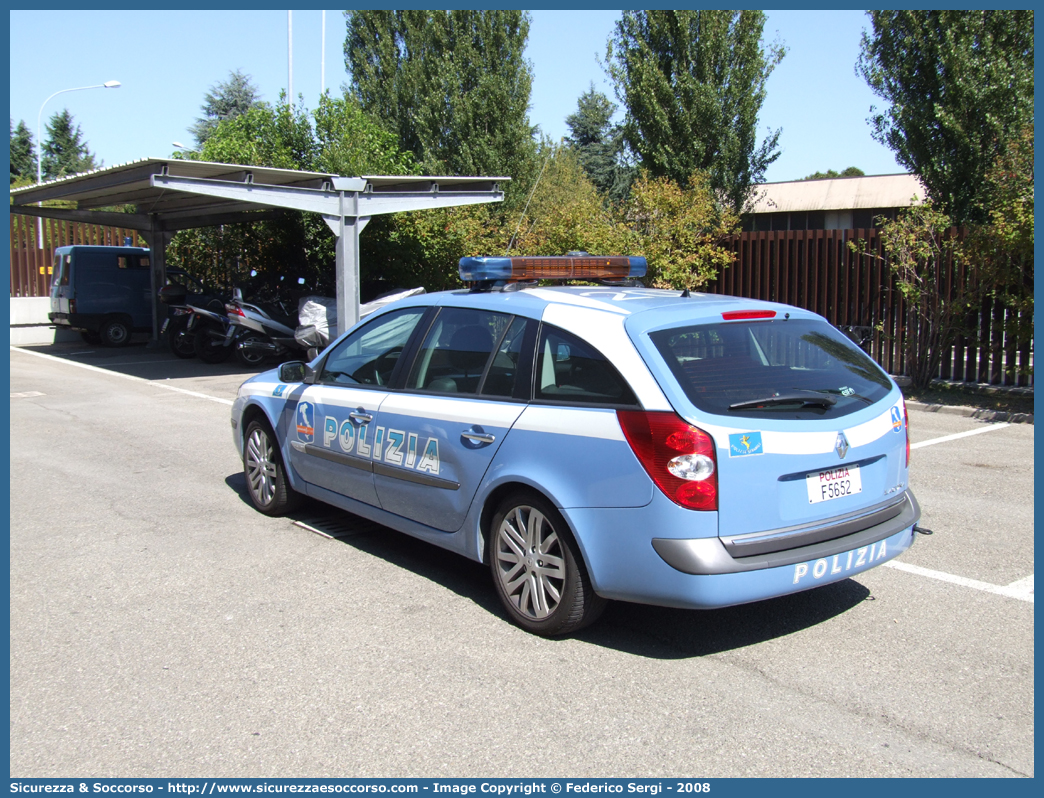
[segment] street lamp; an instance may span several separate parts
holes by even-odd
[[[42,113],[46,104],[58,94],[75,91],[100,88],[119,88],[121,85],[120,81],[112,80],[101,84],[82,87],[76,87],[58,91],[49,96],[42,104],[38,113],[37,136],[37,184],[42,183],[42,135],[41,131]],[[42,234],[42,221],[38,218],[38,248],[43,249]]]
[[[122,85],[119,81],[113,80],[101,84],[89,86],[72,88],[58,91],[49,96],[41,106],[38,114],[37,137],[38,158],[37,171],[38,184],[42,182],[42,135],[41,131],[42,113],[45,106],[52,98],[62,93],[89,89],[104,88],[118,88]]]

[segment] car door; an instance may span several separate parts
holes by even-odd
[[[442,308],[427,331],[402,391],[389,394],[382,402],[374,430],[373,463],[376,491],[384,509],[449,533],[460,528],[482,479],[505,436],[526,406],[532,349],[536,323],[521,317],[470,308]]]
[[[423,306],[401,309],[384,314],[350,334],[332,348],[319,367],[315,382],[304,390],[299,399],[289,432],[291,465],[307,483],[374,506],[380,506],[373,482],[373,457],[383,449],[383,438],[378,437],[374,421],[385,398],[401,354],[426,310]]]

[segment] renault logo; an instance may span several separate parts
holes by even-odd
[[[835,444],[835,450],[838,454],[840,459],[844,459],[849,448],[849,444],[843,432],[839,432]]]

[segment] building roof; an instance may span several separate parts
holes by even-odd
[[[768,183],[756,186],[756,198],[751,213],[764,213],[894,208],[907,207],[924,201],[925,190],[916,174],[898,174]]]

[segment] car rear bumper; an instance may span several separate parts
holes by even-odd
[[[69,328],[75,330],[84,330],[96,332],[100,329],[105,316],[101,314],[91,314],[56,312],[52,312],[47,315],[52,324],[59,327]]]
[[[562,511],[577,535],[596,593],[607,598],[659,605],[703,609],[731,606],[789,594],[848,578],[894,558],[910,547],[921,511],[911,491],[906,491],[900,513],[884,522],[825,541],[784,551],[741,558],[731,556],[719,537],[667,538],[670,530],[683,528],[684,518],[655,500],[649,507],[630,510],[575,509]]]

